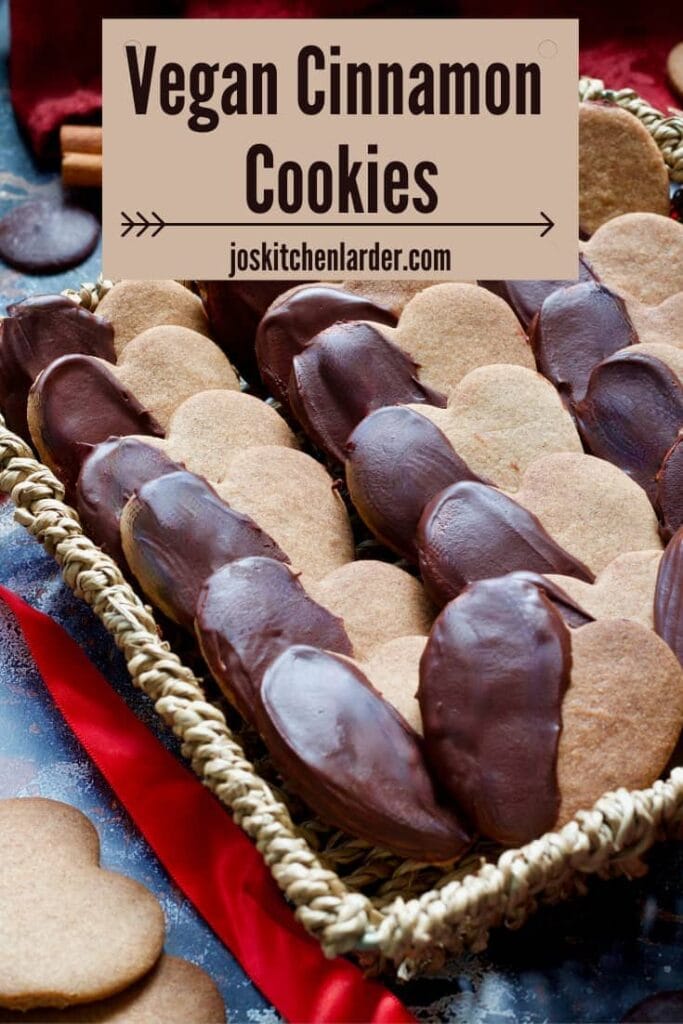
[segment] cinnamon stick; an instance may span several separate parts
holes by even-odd
[[[74,152],[64,152],[62,159],[62,180],[64,185],[79,187],[101,187],[102,181],[102,153]]]
[[[60,130],[60,146],[62,154],[72,153],[102,154],[102,128],[97,126],[64,124]]]

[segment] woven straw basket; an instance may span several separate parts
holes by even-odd
[[[152,614],[126,582],[116,564],[84,535],[76,513],[63,503],[64,489],[52,473],[37,461],[26,443],[6,429],[0,416],[0,489],[14,501],[16,519],[55,557],[71,590],[90,605],[123,652],[132,681],[152,700],[156,711],[181,742],[183,753],[198,776],[228,809],[239,826],[252,838],[304,927],[319,940],[327,956],[351,953],[369,970],[396,969],[402,978],[441,965],[448,954],[485,948],[491,926],[519,927],[540,902],[552,902],[585,890],[587,876],[640,875],[646,870],[640,857],[658,839],[683,833],[683,767],[645,791],[608,793],[558,832],[546,835],[518,850],[503,850],[481,844],[459,865],[427,866],[408,862],[307,819],[294,825],[285,793],[267,782],[248,759],[219,707],[207,701],[199,681],[160,637]],[[663,153],[672,181],[683,183],[683,116],[664,117],[630,90],[610,91],[595,79],[580,80],[580,99],[600,99],[617,103],[637,116],[647,127]],[[87,285],[71,296],[93,310],[106,285]]]

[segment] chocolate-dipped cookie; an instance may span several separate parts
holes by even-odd
[[[656,483],[655,506],[659,515],[662,534],[667,542],[683,523],[683,437],[679,437],[672,447],[667,453],[657,474]]]
[[[382,542],[413,562],[417,559],[416,537],[417,525],[425,505],[434,495],[453,482],[479,479],[454,450],[441,430],[425,416],[414,409],[403,406],[390,406],[374,412],[361,421],[347,441],[346,478],[352,500],[364,521]]]
[[[524,330],[528,331],[531,323],[546,299],[558,289],[574,284],[574,281],[540,280],[496,281],[482,281],[477,284],[494,293],[508,303],[517,316]],[[594,280],[594,276],[588,263],[584,257],[580,255],[578,266],[578,282]]]
[[[661,352],[669,346],[639,345],[613,355],[599,363],[592,371],[585,396],[575,407],[576,416],[585,444],[590,452],[617,465],[644,488],[653,501],[656,493],[656,478],[665,457],[683,427],[683,386],[674,369],[650,352]],[[683,366],[683,353],[677,349],[668,350],[679,355]]]
[[[197,602],[195,630],[204,657],[214,678],[245,719],[253,724],[256,695],[266,669],[283,651],[295,644],[305,644],[347,655],[352,654],[352,647],[341,620],[312,599],[306,592],[297,578],[287,566],[268,557],[246,557],[225,565],[206,579]]]
[[[0,220],[0,259],[10,266],[29,274],[57,273],[75,267],[86,259],[96,246],[100,233],[100,225],[96,217],[89,211],[73,204],[64,202],[60,199],[36,199],[17,205]]]
[[[424,764],[418,739],[397,712],[372,688],[360,670],[338,656],[308,646],[292,646],[273,662],[263,677],[257,708],[257,724],[276,765],[311,808],[330,824],[403,857],[426,862],[448,861],[460,855],[471,841],[454,812],[437,803],[432,783]]]
[[[260,382],[254,347],[256,331],[260,320],[272,302],[283,292],[294,287],[293,282],[264,280],[256,281],[240,281],[203,281],[197,282],[208,317],[212,335],[246,380],[253,386],[258,386]]]
[[[603,619],[571,630],[548,599],[531,581],[512,576],[474,583],[448,605],[435,624],[422,659],[419,695],[427,756],[440,782],[486,836],[514,846],[567,822],[579,809],[589,809],[600,796],[617,786],[635,790],[651,784],[665,767],[683,723],[683,671],[671,651],[652,631],[635,622]]]
[[[674,535],[662,556],[656,581],[654,605],[654,629],[668,643],[683,665],[683,527],[680,527]]]
[[[55,473],[64,485],[70,501],[73,497],[77,478],[84,460],[94,446],[113,437],[137,434],[163,437],[163,431],[152,415],[121,384],[115,375],[102,360],[87,355],[67,355],[56,360],[40,373],[30,390],[28,401],[28,422],[32,440],[42,459]]]
[[[445,397],[421,384],[417,376],[417,366],[408,355],[385,337],[375,325],[363,322],[339,323],[319,333],[303,351],[294,357],[289,384],[289,400],[293,412],[314,443],[327,455],[338,462],[344,462],[346,443],[355,426],[372,411],[387,405],[427,402],[438,405],[445,405]]]
[[[441,491],[426,505],[418,526],[417,541],[420,568],[427,592],[433,601],[440,606],[455,597],[471,582],[520,570],[526,570],[538,573],[559,573],[588,581],[594,578],[590,569],[558,544],[548,533],[537,517],[501,491],[478,482],[462,481]]]
[[[204,479],[182,470],[147,482],[127,503],[121,516],[121,540],[127,563],[145,594],[171,619],[189,629],[193,627],[199,594],[204,583],[216,570],[229,562],[254,554],[286,562],[287,558],[272,539],[248,517],[230,508]]]
[[[7,317],[0,321],[0,406],[9,428],[30,442],[27,418],[27,402],[29,389],[40,372],[59,356],[80,353],[95,356],[113,363],[116,359],[113,344],[113,327],[104,319],[89,312],[71,300],[61,295],[38,295],[7,306]]]
[[[120,521],[123,509],[130,497],[149,481],[182,468],[161,450],[138,437],[123,437],[102,442],[93,448],[83,462],[76,485],[76,507],[87,534],[96,543],[122,567],[126,565],[120,534]]]
[[[628,313],[624,300],[605,286],[594,281],[590,281],[554,291],[544,302],[532,326],[530,338],[539,371],[554,384],[563,398],[570,406],[584,398],[591,372],[598,363],[620,350],[637,343],[639,339]]]
[[[304,350],[314,336],[335,323],[351,321],[370,321],[391,326],[396,325],[396,317],[385,308],[359,295],[347,292],[335,285],[314,283],[298,286],[275,299],[261,320],[256,334],[255,351],[262,380],[270,392],[287,409],[289,405],[288,388],[294,357]]]

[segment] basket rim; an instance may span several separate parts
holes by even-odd
[[[15,519],[43,544],[60,565],[68,586],[89,604],[123,652],[133,684],[144,691],[154,703],[155,711],[182,741],[182,752],[197,774],[232,813],[234,820],[256,843],[283,894],[293,903],[302,925],[320,941],[327,956],[350,953],[394,963],[404,978],[444,959],[444,953],[485,949],[491,926],[519,927],[543,899],[553,902],[585,888],[585,875],[640,874],[645,870],[640,856],[657,840],[678,831],[683,823],[683,767],[674,768],[666,779],[659,779],[648,789],[629,792],[622,788],[603,795],[591,809],[581,811],[559,831],[548,833],[518,849],[505,849],[494,864],[481,858],[479,869],[408,899],[400,895],[379,909],[365,893],[350,890],[339,875],[323,865],[291,818],[288,810],[245,756],[238,738],[231,732],[220,709],[207,700],[199,681],[161,638],[152,610],[142,603],[114,561],[97,548],[84,533],[76,512],[64,503],[64,487],[22,439],[8,430],[0,415],[0,489],[15,503]],[[657,112],[631,89],[608,90],[599,79],[582,78],[579,83],[579,100],[599,99],[619,104],[643,121],[662,151],[672,181],[683,181],[683,115]],[[63,293],[93,311],[112,283],[101,280]]]

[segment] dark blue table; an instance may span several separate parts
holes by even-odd
[[[397,991],[419,1020],[474,1024],[538,1024],[542,1022],[616,1022],[632,1004],[656,990],[683,987],[683,848],[673,843],[652,853],[650,875],[636,883],[595,884],[590,898],[540,912],[521,932],[496,935],[487,955],[462,957],[439,976],[398,987]],[[154,891],[164,906],[168,927],[166,950],[202,965],[212,974],[224,995],[233,1024],[270,1024],[280,1019],[252,985],[230,955],[171,882],[69,730],[46,693],[10,617],[0,607],[0,797],[38,795],[60,799],[81,808],[101,832],[103,864],[137,878]],[[175,743],[160,726],[147,699],[134,691],[114,645],[89,610],[69,593],[51,560],[24,530],[13,523],[11,504],[0,501],[0,582],[52,616],[76,638],[105,676],[172,750]],[[38,172],[17,132],[10,105],[6,78],[7,2],[0,0],[0,216],[21,199],[50,193],[60,187],[53,175]],[[59,291],[98,276],[99,250],[82,266],[64,275],[27,278],[0,265],[0,311],[11,301],[30,293]]]

